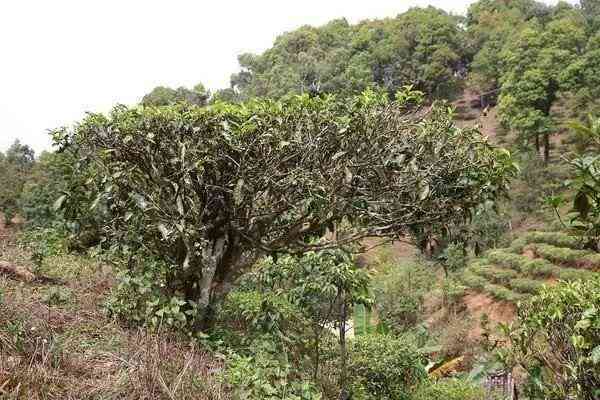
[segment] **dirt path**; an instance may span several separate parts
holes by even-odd
[[[496,301],[490,297],[482,293],[468,293],[463,299],[464,304],[466,305],[468,314],[471,316],[476,323],[470,331],[469,336],[471,339],[480,338],[483,331],[479,323],[483,315],[487,315],[492,326],[513,321],[516,315],[516,307],[510,303]]]

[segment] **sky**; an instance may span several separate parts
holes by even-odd
[[[352,23],[371,18],[393,17],[411,7],[432,5],[457,14],[463,14],[471,1],[465,0],[301,0],[257,0],[251,1],[209,0],[0,0],[0,151],[5,151],[16,138],[39,151],[50,149],[49,129],[70,125],[84,117],[86,112],[106,112],[116,104],[135,104],[155,86],[190,87],[201,81],[208,89],[228,88],[230,75],[238,70],[237,55],[247,52],[259,53],[270,47],[277,35],[304,25],[321,25],[332,19],[344,17]]]

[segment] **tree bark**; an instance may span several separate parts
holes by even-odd
[[[226,234],[206,243],[201,250],[201,257],[200,262],[196,269],[200,271],[200,277],[191,275],[189,279],[194,279],[197,283],[196,288],[187,293],[188,298],[193,300],[198,304],[201,314],[199,320],[196,325],[198,329],[207,330],[213,326],[215,321],[215,312],[218,305],[233,288],[235,280],[255,263],[261,253],[256,251],[249,254],[243,254],[239,250],[239,240],[230,234]]]

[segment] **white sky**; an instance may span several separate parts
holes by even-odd
[[[146,93],[158,85],[190,87],[201,81],[209,89],[228,87],[230,75],[238,70],[237,55],[244,52],[260,53],[270,46],[277,35],[305,24],[321,25],[334,18],[345,17],[353,23],[363,19],[397,15],[412,6],[432,5],[457,13],[464,13],[470,0],[303,0],[299,1],[273,0],[204,0],[172,0],[168,1],[138,0],[0,0],[0,151],[4,150],[17,138],[33,147],[37,152],[51,147],[47,129],[68,125],[82,118],[86,111],[107,111],[116,103],[134,104]]]

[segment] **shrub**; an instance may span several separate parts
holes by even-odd
[[[510,253],[502,250],[495,250],[489,252],[487,255],[489,261],[499,265],[504,266],[529,275],[537,277],[544,277],[551,276],[556,270],[556,266],[546,260],[540,259],[532,259],[522,255]]]
[[[521,271],[523,264],[529,260],[525,257],[517,254],[514,254],[500,249],[498,250],[494,250],[487,253],[487,257],[490,262],[513,269],[519,271]]]
[[[296,368],[292,367],[285,351],[278,347],[271,337],[267,337],[263,340],[257,340],[251,345],[252,353],[248,355],[240,355],[235,353],[230,355],[224,375],[225,382],[232,386],[234,399],[259,400],[318,400],[323,397],[314,384],[308,379],[302,376]]]
[[[67,253],[69,246],[68,233],[61,224],[54,227],[38,227],[25,229],[18,237],[19,244],[23,245],[30,249],[32,254],[32,259],[37,269],[41,268],[45,259],[54,256]]]
[[[419,384],[427,376],[422,359],[416,347],[410,342],[388,335],[374,334],[357,337],[352,340],[350,347],[348,370],[350,375],[349,380],[354,398],[361,400],[410,400],[410,393],[413,387]]]
[[[579,279],[584,280],[591,279],[597,274],[589,270],[570,268],[557,268],[556,275],[558,279],[566,281],[579,280]]]
[[[511,289],[517,292],[521,293],[530,294],[534,294],[538,292],[543,285],[543,283],[539,281],[534,280],[525,278],[516,278],[518,279],[513,279],[509,281],[509,285]]]
[[[523,252],[524,248],[528,245],[528,241],[524,238],[518,238],[513,241],[510,245],[507,250],[512,253],[519,254]]]
[[[468,380],[463,378],[453,378],[451,379],[444,379],[432,382],[427,382],[420,386],[415,392],[412,397],[412,400],[486,400],[484,389],[483,388]]]
[[[586,242],[580,237],[574,236],[561,232],[550,232],[533,231],[526,233],[523,239],[527,244],[534,243],[544,243],[559,247],[565,247],[573,249],[582,249]]]
[[[51,287],[43,296],[42,301],[49,305],[62,305],[68,303],[72,300],[73,294],[72,290],[67,288]]]
[[[488,265],[484,265],[482,266],[473,266],[469,269],[476,274],[482,276],[486,278],[490,281],[494,283],[501,284],[506,284],[512,279],[516,278],[518,274],[514,271],[509,269],[501,269]]]
[[[507,302],[516,303],[524,298],[523,294],[516,293],[502,286],[491,284],[487,284],[483,290],[491,295],[498,300]]]
[[[6,217],[7,224],[9,223],[15,214],[20,213],[20,198],[23,188],[29,177],[32,168],[35,162],[34,157],[34,152],[29,146],[21,144],[17,139],[5,153],[0,152],[0,210]]]
[[[515,359],[528,373],[535,393],[530,393],[530,397],[556,399],[575,398],[585,400],[594,400],[600,396],[600,338],[598,331],[600,324],[600,277],[596,277],[586,281],[564,282],[552,287],[543,287],[538,295],[519,305],[517,324],[509,331],[512,344],[512,352]]]
[[[447,310],[459,311],[459,308],[465,307],[461,301],[464,295],[467,287],[461,284],[459,279],[448,278],[443,280],[441,287],[442,297],[444,305],[449,309]]]
[[[234,290],[227,297],[220,312],[222,321],[237,327],[243,334],[245,338],[253,338],[257,334],[281,334],[286,331],[290,335],[292,330],[301,330],[306,321],[302,321],[301,310],[290,303],[287,297],[274,292],[268,291],[265,292],[256,290],[249,291],[245,290]]]
[[[460,278],[463,283],[467,286],[474,289],[480,290],[484,288],[489,282],[488,280],[482,277],[475,274],[469,270],[467,270],[462,274]]]
[[[444,267],[446,272],[454,272],[459,270],[465,267],[467,262],[467,256],[465,246],[461,244],[457,243],[451,243],[445,248],[441,258],[442,258]]]
[[[424,296],[432,288],[436,278],[434,273],[431,269],[418,264],[401,264],[399,265],[389,265],[385,267],[384,271],[376,276],[373,281],[373,291],[380,321],[386,326],[396,333],[403,333],[406,329],[415,325],[421,316],[423,309]]]
[[[189,304],[184,298],[172,294],[165,290],[165,282],[169,273],[170,267],[161,262],[141,256],[133,270],[119,271],[118,276],[118,285],[113,290],[105,306],[109,314],[133,323],[147,326],[154,329],[164,326],[183,330],[189,334],[193,334],[194,318],[194,304]]]
[[[526,274],[533,277],[548,277],[553,275],[556,273],[557,267],[549,262],[545,260],[541,259],[529,259],[525,257],[526,259],[522,265],[521,271]]]
[[[577,250],[545,244],[533,244],[532,247],[537,254],[553,262],[561,264],[574,265],[594,269],[600,267],[600,254],[585,250]]]

